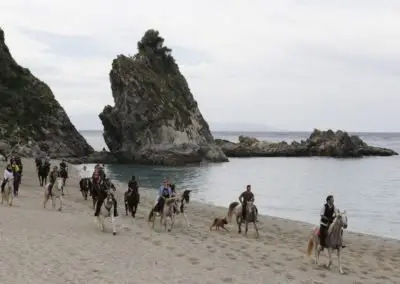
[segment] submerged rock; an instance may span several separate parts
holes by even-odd
[[[114,107],[107,105],[99,116],[105,129],[103,135],[106,143],[111,152],[116,155],[118,161],[144,164],[181,165],[192,163],[198,163],[204,160],[214,162],[224,162],[228,160],[220,147],[216,145],[208,125],[202,115],[185,79],[171,54],[171,50],[163,45],[164,40],[160,37],[158,31],[148,30],[138,44],[138,54],[131,56],[118,55],[113,61],[110,78],[112,93],[115,103]]]
[[[242,136],[239,137],[239,143],[235,143],[227,140],[216,139],[216,143],[221,146],[225,154],[229,157],[293,157],[320,156],[341,158],[350,157],[375,156],[389,156],[398,155],[398,153],[390,149],[371,146],[367,145],[360,137],[354,135],[350,135],[346,132],[341,131],[333,132],[332,130],[322,131],[315,129],[307,140],[299,142],[294,141],[290,144],[284,141],[280,142],[274,142],[260,141],[254,138]]]
[[[0,153],[7,156],[12,151],[24,156],[34,156],[36,152],[43,150],[53,156],[58,157],[62,157],[73,156],[77,157],[87,155],[93,152],[92,148],[76,129],[62,107],[55,98],[49,87],[43,82],[38,79],[27,69],[20,66],[13,58],[5,42],[4,33],[0,27],[0,95],[1,99],[0,108]]]

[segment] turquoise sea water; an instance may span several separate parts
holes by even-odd
[[[107,165],[106,170],[108,175],[121,182],[127,182],[132,174],[138,178],[140,186],[156,190],[165,176],[174,181],[179,188],[193,188],[193,199],[218,205],[226,206],[232,201],[236,200],[247,184],[252,184],[259,210],[264,214],[318,224],[319,218],[319,210],[328,194],[333,194],[338,208],[347,210],[349,218],[349,230],[400,239],[400,169],[400,156],[392,157],[370,157],[359,159],[304,158],[231,158],[228,163],[172,168],[129,165]],[[369,144],[379,146],[388,147],[400,152],[400,133],[361,133],[360,136]],[[270,132],[266,133],[243,133],[247,135],[270,141],[288,141],[306,139],[310,134],[306,132]],[[101,149],[105,144],[100,131],[82,131],[81,133],[95,149]],[[240,133],[232,132],[215,132],[214,137],[236,141]]]

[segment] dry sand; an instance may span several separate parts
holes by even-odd
[[[118,220],[118,234],[114,237],[110,231],[110,224],[107,232],[100,232],[95,224],[90,200],[84,201],[78,190],[78,178],[75,169],[71,169],[70,178],[67,182],[64,212],[52,210],[50,202],[47,210],[42,207],[43,189],[38,186],[33,160],[24,160],[24,175],[19,197],[15,201],[15,206],[11,208],[0,204],[0,283],[36,283],[80,283],[114,283],[190,283],[272,283],[400,283],[400,241],[346,232],[345,239],[349,246],[343,252],[343,260],[345,275],[340,275],[337,270],[335,255],[331,270],[313,265],[305,255],[306,246],[312,225],[266,216],[260,216],[260,238],[256,240],[252,227],[247,238],[238,234],[236,226],[230,224],[231,232],[208,231],[213,217],[226,215],[227,209],[193,202],[188,205],[187,213],[192,226],[187,229],[181,216],[178,216],[174,230],[170,233],[161,231],[157,221],[155,230],[150,229],[145,218],[155,197],[141,190],[142,199],[136,220],[125,216],[120,202],[120,216]],[[322,253],[321,264],[327,263],[326,253]],[[120,188],[118,196],[122,197],[124,188]],[[351,227],[351,215],[348,221]]]

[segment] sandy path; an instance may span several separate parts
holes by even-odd
[[[400,283],[400,241],[379,238],[360,234],[346,233],[345,238],[349,246],[343,253],[343,262],[346,274],[341,276],[336,269],[336,256],[330,271],[322,267],[315,267],[305,255],[306,242],[310,233],[310,225],[302,223],[264,216],[260,217],[261,228],[259,240],[254,238],[254,231],[250,229],[248,238],[238,235],[235,225],[230,233],[209,231],[210,222],[216,216],[225,216],[227,209],[191,202],[186,210],[192,226],[186,229],[182,218],[178,217],[175,228],[172,233],[166,233],[160,230],[157,222],[155,232],[149,228],[144,218],[155,198],[142,190],[142,199],[136,221],[124,215],[121,201],[118,222],[118,236],[112,236],[109,224],[107,233],[100,232],[94,222],[91,201],[84,201],[78,190],[78,179],[74,171],[67,183],[64,211],[58,212],[52,209],[49,202],[47,210],[42,208],[43,190],[38,186],[33,160],[25,160],[23,183],[15,206],[11,208],[0,204],[0,283],[36,283],[99,283],[246,283]],[[327,263],[326,253],[321,256],[321,263]]]

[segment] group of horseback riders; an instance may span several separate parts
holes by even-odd
[[[8,162],[4,171],[4,177],[1,186],[1,193],[3,193],[5,188],[5,186],[9,180],[13,180],[14,195],[18,197],[19,186],[21,183],[23,167],[21,159],[18,155],[13,155],[10,157],[9,164]]]

